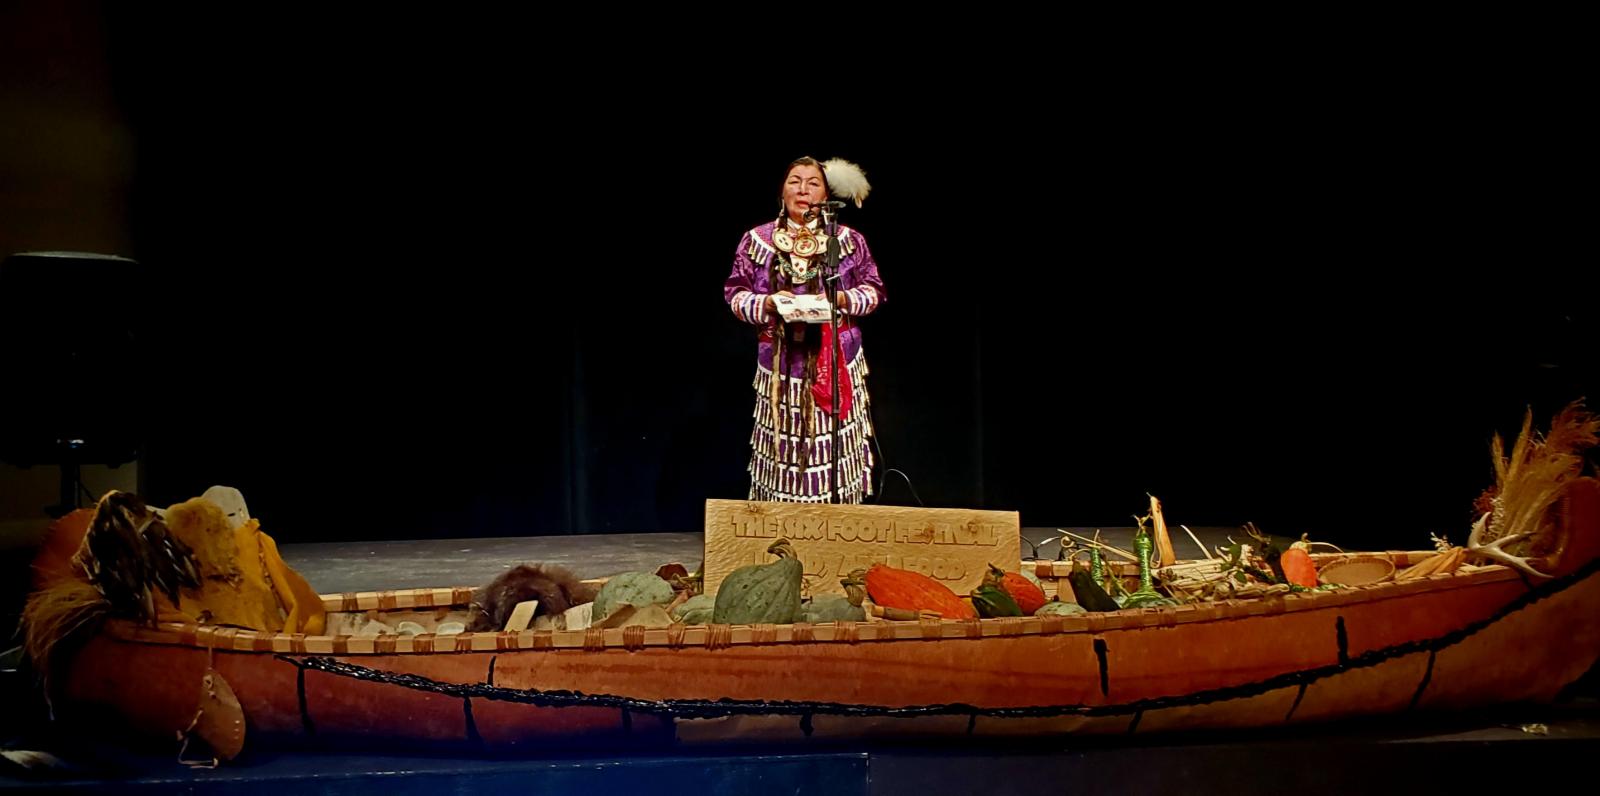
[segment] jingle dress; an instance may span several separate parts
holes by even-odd
[[[756,397],[749,469],[751,477],[750,500],[825,502],[829,499],[834,421],[823,346],[826,324],[784,323],[777,313],[765,309],[766,296],[785,290],[798,295],[824,293],[821,270],[827,237],[815,222],[804,227],[784,218],[749,230],[738,243],[732,270],[724,285],[724,298],[737,318],[760,328],[754,386]],[[877,268],[862,234],[842,224],[838,227],[840,288],[847,300],[840,312],[840,347],[849,383],[841,381],[841,454],[839,463],[841,502],[858,503],[872,492],[871,422],[865,377],[868,371],[856,318],[873,312],[886,297]]]

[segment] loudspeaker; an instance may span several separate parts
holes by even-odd
[[[0,385],[0,460],[19,466],[58,465],[62,468],[62,505],[54,508],[65,512],[78,505],[78,466],[85,464],[119,465],[137,459],[143,435],[142,419],[160,391],[153,368],[140,357],[141,320],[150,313],[141,265],[134,260],[110,255],[75,252],[30,252],[13,254],[0,263]]]

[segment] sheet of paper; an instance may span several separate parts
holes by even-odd
[[[827,323],[831,318],[830,307],[826,295],[813,294],[790,296],[774,295],[774,305],[785,322]]]

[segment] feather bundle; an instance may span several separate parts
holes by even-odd
[[[852,200],[859,209],[872,188],[860,166],[841,158],[833,158],[824,162],[823,166],[830,193],[836,198]]]
[[[180,587],[194,588],[199,585],[199,565],[190,548],[168,530],[162,518],[136,495],[112,490],[99,500],[88,531],[74,559],[93,587],[107,599],[114,614],[132,617],[144,622],[155,622],[157,614],[154,594],[164,593],[174,605],[178,604]]]

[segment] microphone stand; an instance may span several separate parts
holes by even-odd
[[[824,204],[822,210],[824,224],[828,238],[824,267],[824,281],[828,285],[829,321],[831,332],[832,352],[830,368],[831,404],[834,414],[832,441],[830,448],[831,469],[830,480],[830,503],[842,503],[842,493],[839,475],[841,432],[844,415],[840,402],[840,377],[842,354],[842,344],[839,325],[839,307],[840,277],[838,270],[841,253],[841,247],[838,236],[839,225],[836,210],[828,204]]]

